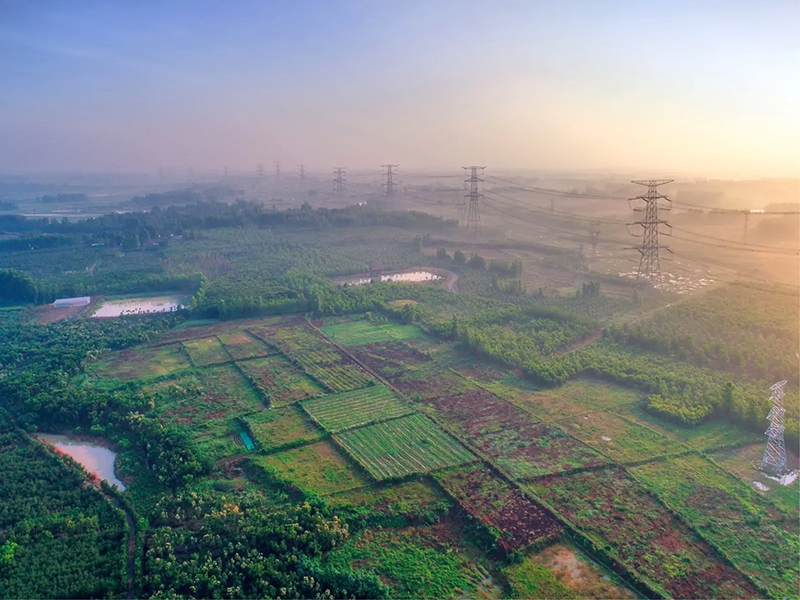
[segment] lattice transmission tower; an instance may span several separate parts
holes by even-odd
[[[641,254],[636,281],[637,287],[644,287],[663,288],[663,278],[661,270],[659,250],[663,249],[670,251],[669,247],[659,244],[659,228],[662,224],[671,229],[670,224],[665,220],[659,219],[658,210],[671,210],[671,200],[658,192],[658,186],[670,183],[675,180],[669,179],[662,180],[633,180],[632,183],[647,187],[647,192],[640,196],[630,199],[629,204],[640,200],[644,205],[631,205],[634,212],[644,212],[644,218],[627,225],[640,225],[643,229],[641,237],[642,241],[640,245],[629,249],[636,249]],[[667,231],[662,234],[668,235]]]
[[[774,384],[771,388],[772,394],[770,398],[772,405],[771,410],[766,419],[771,423],[765,433],[768,437],[766,448],[759,470],[771,472],[778,476],[782,475],[787,463],[784,434],[784,417],[785,411],[783,407],[784,389],[788,380],[784,380]]]
[[[280,185],[281,181],[281,163],[278,159],[274,162],[275,166],[275,183],[276,185]]]
[[[383,164],[380,166],[386,169],[385,173],[386,179],[384,184],[381,185],[387,197],[393,197],[396,185],[394,178],[395,172],[392,170],[400,166],[397,164]]]
[[[344,168],[340,167],[336,167],[334,171],[333,189],[335,194],[338,196],[343,196],[346,192],[346,177],[345,179],[346,172]]]
[[[299,166],[298,164],[299,170],[299,175],[301,183],[302,184],[306,183],[305,182],[305,174],[306,176],[305,168],[306,164],[300,164]]]
[[[600,231],[600,222],[595,221],[590,224],[590,241],[592,253],[592,257],[596,259],[597,253],[597,247],[599,239]]]
[[[586,260],[583,241],[578,246],[575,283],[576,290],[580,291],[586,282],[586,274],[587,270],[586,265]]]
[[[263,164],[259,163],[256,166],[256,172],[258,176],[259,177],[263,177],[264,171]]]
[[[467,202],[465,208],[467,216],[466,225],[466,229],[468,233],[473,233],[479,236],[481,228],[480,205],[480,199],[484,196],[480,192],[479,184],[485,181],[477,175],[480,168],[482,176],[485,166],[471,166],[469,167],[461,167],[465,170],[470,169],[470,176],[465,181],[465,188],[468,183],[469,193],[465,195]]]

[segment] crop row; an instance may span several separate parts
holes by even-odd
[[[399,417],[411,413],[412,409],[400,400],[388,389],[384,386],[370,386],[356,390],[312,399],[302,403],[303,408],[318,422],[327,430],[335,432],[343,429],[361,426],[377,420]]]
[[[366,386],[372,379],[362,370],[354,364],[324,365],[310,365],[304,369],[311,376],[333,392],[342,392],[352,390]]]
[[[421,415],[415,414],[409,416],[357,429],[352,429],[337,435],[336,439],[362,464],[373,477],[379,480],[396,477],[402,477],[413,473],[426,472],[448,466],[455,466],[473,460],[472,454],[439,429],[430,421]]]

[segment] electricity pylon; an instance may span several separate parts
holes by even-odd
[[[787,463],[784,435],[784,417],[785,411],[783,407],[784,389],[788,381],[784,380],[774,384],[771,388],[772,394],[770,398],[772,408],[766,419],[770,421],[770,425],[765,433],[768,437],[766,448],[759,470],[772,472],[778,476],[782,475]]]
[[[466,207],[467,214],[466,231],[470,233],[480,236],[481,225],[480,210],[479,204],[480,200],[483,196],[479,191],[479,183],[483,182],[483,179],[478,177],[478,169],[481,169],[481,175],[486,166],[474,166],[467,167],[461,167],[465,170],[470,169],[470,177],[465,180],[465,184],[469,183],[469,193],[464,196],[469,200]]]
[[[334,193],[338,196],[343,196],[346,191],[346,177],[345,179],[346,171],[341,167],[337,167],[334,171],[334,178],[333,182],[334,186]]]
[[[648,191],[643,195],[630,199],[629,203],[639,200],[644,202],[644,206],[631,206],[635,212],[644,212],[644,219],[631,223],[627,225],[640,225],[643,229],[641,245],[629,249],[636,249],[641,255],[636,282],[637,287],[650,287],[663,289],[663,278],[661,272],[659,250],[663,249],[670,251],[668,247],[659,244],[659,225],[665,225],[672,228],[668,222],[659,218],[658,213],[659,207],[663,210],[671,210],[671,200],[657,191],[658,186],[670,183],[675,180],[669,179],[662,180],[633,180],[634,184],[646,186]],[[660,205],[659,200],[665,200],[665,204]]]
[[[305,164],[300,164],[299,166],[298,164],[299,170],[299,175],[301,183],[302,184],[306,183],[305,182]]]
[[[595,221],[590,224],[590,240],[592,252],[592,257],[596,259],[597,253],[597,245],[599,240],[600,230],[600,222]]]
[[[390,197],[394,195],[394,191],[396,184],[393,179],[394,173],[392,169],[400,166],[397,164],[382,164],[381,167],[385,168],[386,181],[383,185],[386,196]]]

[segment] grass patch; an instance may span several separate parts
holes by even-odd
[[[415,414],[390,421],[347,431],[337,435],[336,438],[368,471],[377,480],[404,476],[414,473],[426,472],[447,466],[455,466],[474,459],[473,455],[422,415]]]
[[[414,326],[391,323],[374,324],[365,320],[360,320],[322,326],[321,330],[327,335],[338,343],[345,346],[355,346],[380,342],[395,341],[418,338],[426,335],[420,329]]]
[[[365,485],[366,481],[332,443],[325,441],[316,443],[268,455],[253,456],[252,461],[258,465],[265,466],[275,471],[284,479],[290,480],[303,491],[323,495],[359,487]]]
[[[503,593],[492,581],[481,561],[470,556],[470,552],[466,549],[462,530],[445,522],[432,526],[400,529],[368,530],[347,542],[343,547],[326,555],[324,562],[344,570],[350,567],[376,574],[392,590],[397,598],[431,598],[500,597]]]
[[[559,422],[559,427],[580,440],[608,456],[615,461],[628,462],[643,460],[664,455],[678,453],[688,448],[684,445],[634,422],[628,421],[609,412],[594,412],[589,414]]]
[[[217,337],[230,354],[236,360],[241,360],[274,354],[276,351],[262,342],[242,331],[228,334],[221,334]]]
[[[213,336],[204,338],[184,341],[182,343],[189,355],[193,364],[199,367],[215,364],[223,363],[232,361],[230,357],[217,337]]]
[[[254,436],[263,449],[267,450],[295,442],[312,441],[321,437],[322,433],[306,416],[297,406],[287,406],[249,414],[246,419]]]
[[[717,448],[742,445],[757,441],[764,442],[764,436],[747,431],[731,423],[720,420],[708,421],[693,427],[682,426],[657,417],[647,413],[640,403],[619,408],[612,411],[657,431],[663,435],[683,443],[694,449],[703,450],[712,450]]]
[[[374,521],[384,522],[386,519],[405,524],[409,520],[433,523],[448,513],[452,506],[451,502],[436,489],[424,480],[418,480],[394,484],[375,484],[362,488],[335,494],[328,498],[328,502],[339,514],[343,514],[348,520],[363,521],[367,523]]]
[[[320,397],[308,400],[302,403],[302,407],[327,430],[334,432],[344,429],[360,426],[379,420],[402,416],[414,411],[399,399],[394,393],[384,386],[376,385],[348,392]]]
[[[177,344],[157,347],[144,347],[116,352],[105,359],[94,364],[90,368],[95,377],[126,381],[167,375],[190,368],[190,364],[182,348]]]

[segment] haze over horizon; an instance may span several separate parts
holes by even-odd
[[[568,3],[500,2],[309,2],[168,3],[28,2],[11,0],[0,4],[0,134],[0,173],[72,171],[151,172],[159,167],[245,170],[280,159],[288,172],[301,162],[321,172],[338,163],[352,169],[373,168],[385,161],[432,169],[479,163],[507,169],[650,171],[735,176],[796,177],[800,163],[800,5],[796,1],[744,2],[651,2],[574,0]]]

